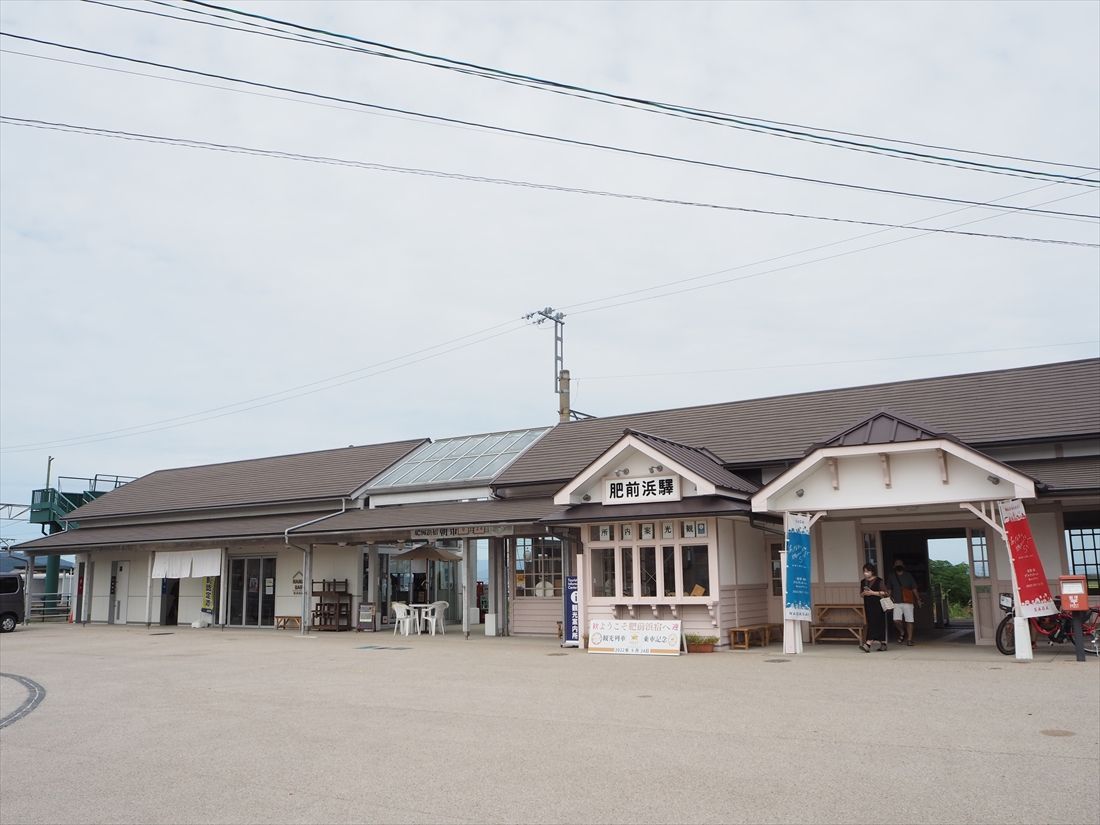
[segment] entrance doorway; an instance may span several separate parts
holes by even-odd
[[[916,582],[922,605],[914,610],[916,639],[975,643],[979,637],[976,633],[976,619],[981,610],[974,588],[975,577],[988,576],[988,563],[984,549],[984,536],[981,531],[961,528],[883,531],[881,535],[882,549],[882,576],[889,585],[895,561],[901,560]]]
[[[276,557],[236,557],[230,559],[229,588],[229,609],[228,624],[232,626],[274,626],[276,566]]]
[[[128,603],[129,577],[130,561],[112,561],[110,584],[110,605],[108,617],[108,622],[114,624],[123,624],[127,623]]]
[[[170,579],[162,579],[161,610],[160,624],[166,626],[174,626],[178,624],[178,611],[180,582],[178,578]]]

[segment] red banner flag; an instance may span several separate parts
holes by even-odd
[[[998,503],[1007,540],[1010,558],[1015,573],[1016,583],[1017,616],[1026,618],[1053,614],[1057,612],[1022,502],[1018,500],[1009,500]]]

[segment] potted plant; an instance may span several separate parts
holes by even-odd
[[[714,646],[719,642],[718,637],[714,636],[705,636],[693,634],[686,634],[685,639],[689,653],[710,653],[714,651]]]

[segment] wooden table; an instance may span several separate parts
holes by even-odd
[[[863,603],[818,603],[813,606],[814,620],[811,626],[811,642],[834,640],[839,641],[855,641],[862,644],[863,639],[863,631],[866,621]]]
[[[301,628],[301,616],[297,615],[277,615],[275,618],[275,625],[276,629],[286,629],[292,624],[296,627]]]

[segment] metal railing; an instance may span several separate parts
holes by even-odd
[[[30,600],[30,607],[27,620],[43,622],[50,621],[67,621],[72,604],[70,593],[33,593]]]

